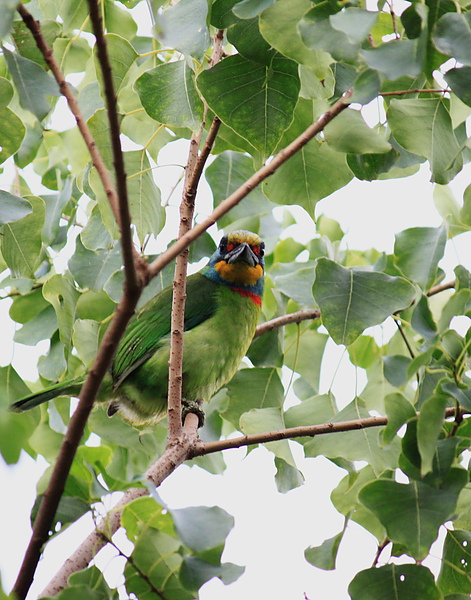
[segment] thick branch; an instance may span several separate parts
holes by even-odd
[[[177,256],[180,252],[201,235],[242,200],[251,191],[264,180],[273,173],[292,156],[307,144],[312,138],[323,130],[326,125],[349,105],[349,98],[353,92],[349,91],[340,99],[313,124],[285,148],[280,151],[269,163],[261,168],[225,200],[218,205],[211,215],[202,222],[196,225],[186,234],[180,238],[176,242],[149,265],[149,275],[153,276],[159,272]]]

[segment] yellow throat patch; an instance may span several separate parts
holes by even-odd
[[[226,281],[230,283],[247,286],[252,286],[256,284],[259,279],[263,276],[263,270],[260,264],[253,267],[240,263],[229,264],[224,261],[219,261],[215,266],[217,273]]]

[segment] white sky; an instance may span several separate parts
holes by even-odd
[[[227,472],[222,476],[213,476],[198,468],[180,467],[160,488],[161,497],[172,508],[195,505],[220,505],[236,518],[236,527],[229,535],[223,559],[247,567],[246,572],[237,582],[228,587],[213,579],[203,587],[200,593],[201,600],[237,600],[262,596],[271,600],[304,599],[304,594],[311,600],[348,600],[347,585],[359,570],[370,567],[376,551],[376,543],[372,536],[353,523],[349,526],[339,553],[336,572],[324,572],[309,565],[302,556],[306,547],[318,545],[341,530],[344,521],[329,501],[330,492],[346,473],[323,458],[304,459],[299,444],[291,444],[300,468],[306,476],[306,485],[281,495],[275,489],[273,457],[264,447],[253,451],[246,457],[245,449],[226,451]],[[411,226],[439,226],[441,219],[434,206],[428,169],[426,165],[412,178],[369,183],[354,181],[318,204],[318,212],[337,220],[347,234],[344,242],[352,249],[377,248],[391,253],[395,234]],[[35,485],[45,466],[25,455],[17,466],[8,467],[0,460],[0,477],[2,492],[0,503],[0,529],[3,542],[0,546],[0,567],[4,586],[9,590],[13,584],[30,535],[29,513],[35,497]],[[49,544],[29,597],[34,598],[42,590],[61,563],[80,542],[92,526],[91,519],[83,519]],[[14,363],[21,376],[34,380],[37,356],[47,348],[47,341],[34,348],[11,343],[15,326],[8,318],[8,301],[1,301],[0,306],[3,339],[0,349],[0,365]],[[344,405],[353,398],[356,376],[362,377],[343,357],[343,350],[330,343],[328,359],[324,361],[321,384],[324,392],[334,379],[333,390]],[[471,234],[462,234],[450,243],[441,266],[449,271],[456,264],[461,263],[471,270]],[[121,562],[106,552],[98,561],[112,582]],[[470,180],[469,165],[450,185],[459,201]],[[173,143],[161,159],[161,163],[185,162],[181,148]],[[290,229],[290,234],[303,239],[311,237],[302,224]],[[162,169],[156,174],[164,197],[173,184],[174,170],[171,181],[161,182]],[[7,171],[0,175],[0,188],[7,189],[12,177]],[[427,559],[426,564],[439,569],[439,560]],[[336,372],[340,359],[343,366]]]

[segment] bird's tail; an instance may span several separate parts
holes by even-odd
[[[39,392],[30,394],[19,400],[10,406],[10,409],[15,412],[22,412],[33,408],[56,397],[64,395],[67,396],[77,396],[80,392],[81,387],[84,382],[84,378],[76,378],[78,379],[64,381],[53,385]]]

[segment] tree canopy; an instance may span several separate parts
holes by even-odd
[[[466,124],[471,114],[471,12],[466,0],[366,3],[359,0],[181,0],[177,2],[130,0],[33,0],[26,4],[0,0],[0,162],[9,181],[0,192],[0,259],[2,302],[10,302],[9,316],[18,326],[13,342],[31,346],[48,339],[48,351],[38,359],[38,382],[24,382],[12,365],[0,366],[0,451],[7,464],[16,464],[22,451],[51,465],[38,485],[35,531],[14,590],[20,599],[26,596],[44,543],[93,508],[110,492],[125,492],[123,503],[98,526],[84,559],[46,588],[45,596],[118,598],[91,559],[121,526],[132,545],[124,570],[125,592],[140,599],[191,600],[213,576],[229,585],[243,574],[244,567],[223,561],[222,553],[234,519],[221,507],[168,508],[149,492],[185,460],[216,475],[226,469],[220,450],[263,443],[273,453],[278,491],[284,494],[304,483],[288,438],[301,445],[306,457],[324,456],[346,472],[330,499],[346,523],[338,535],[304,551],[313,568],[343,570],[335,560],[345,532],[353,521],[376,537],[378,548],[369,568],[358,573],[347,587],[351,599],[463,599],[471,594],[469,449],[471,445],[470,327],[456,328],[456,317],[471,317],[471,273],[457,259],[453,273],[444,271],[440,263],[449,244],[471,230],[471,185],[456,199],[448,186],[469,160],[471,147]],[[244,228],[259,233],[266,243],[266,285],[262,320],[245,362],[230,383],[205,406],[206,423],[197,441],[195,423],[170,419],[152,429],[133,427],[91,406],[123,330],[136,307],[172,282],[177,257],[176,295],[183,307],[187,247],[192,265],[213,253],[220,232]],[[393,252],[348,248],[340,224],[324,215],[316,204],[355,180],[368,182],[410,177],[426,164],[435,187],[434,202],[444,222],[437,227],[418,225],[396,233]],[[345,347],[351,365],[366,376],[366,385],[340,408],[332,390],[321,394],[320,377],[328,340]],[[69,398],[60,398],[22,415],[9,412],[9,405],[29,392],[90,371],[73,417]],[[434,575],[423,563],[443,527],[446,533],[439,572]],[[178,167],[161,162],[162,151],[183,140],[188,151]],[[386,321],[395,323],[395,332],[386,339],[377,333]],[[199,193],[203,176],[210,188],[212,205]],[[291,237],[295,225],[304,224],[307,241]],[[175,188],[181,193],[180,229],[177,225]],[[177,380],[182,361],[175,360],[171,382]],[[153,24],[144,35],[138,24],[145,19]],[[168,402],[179,408],[178,389]],[[183,327],[175,310],[175,334]]]

